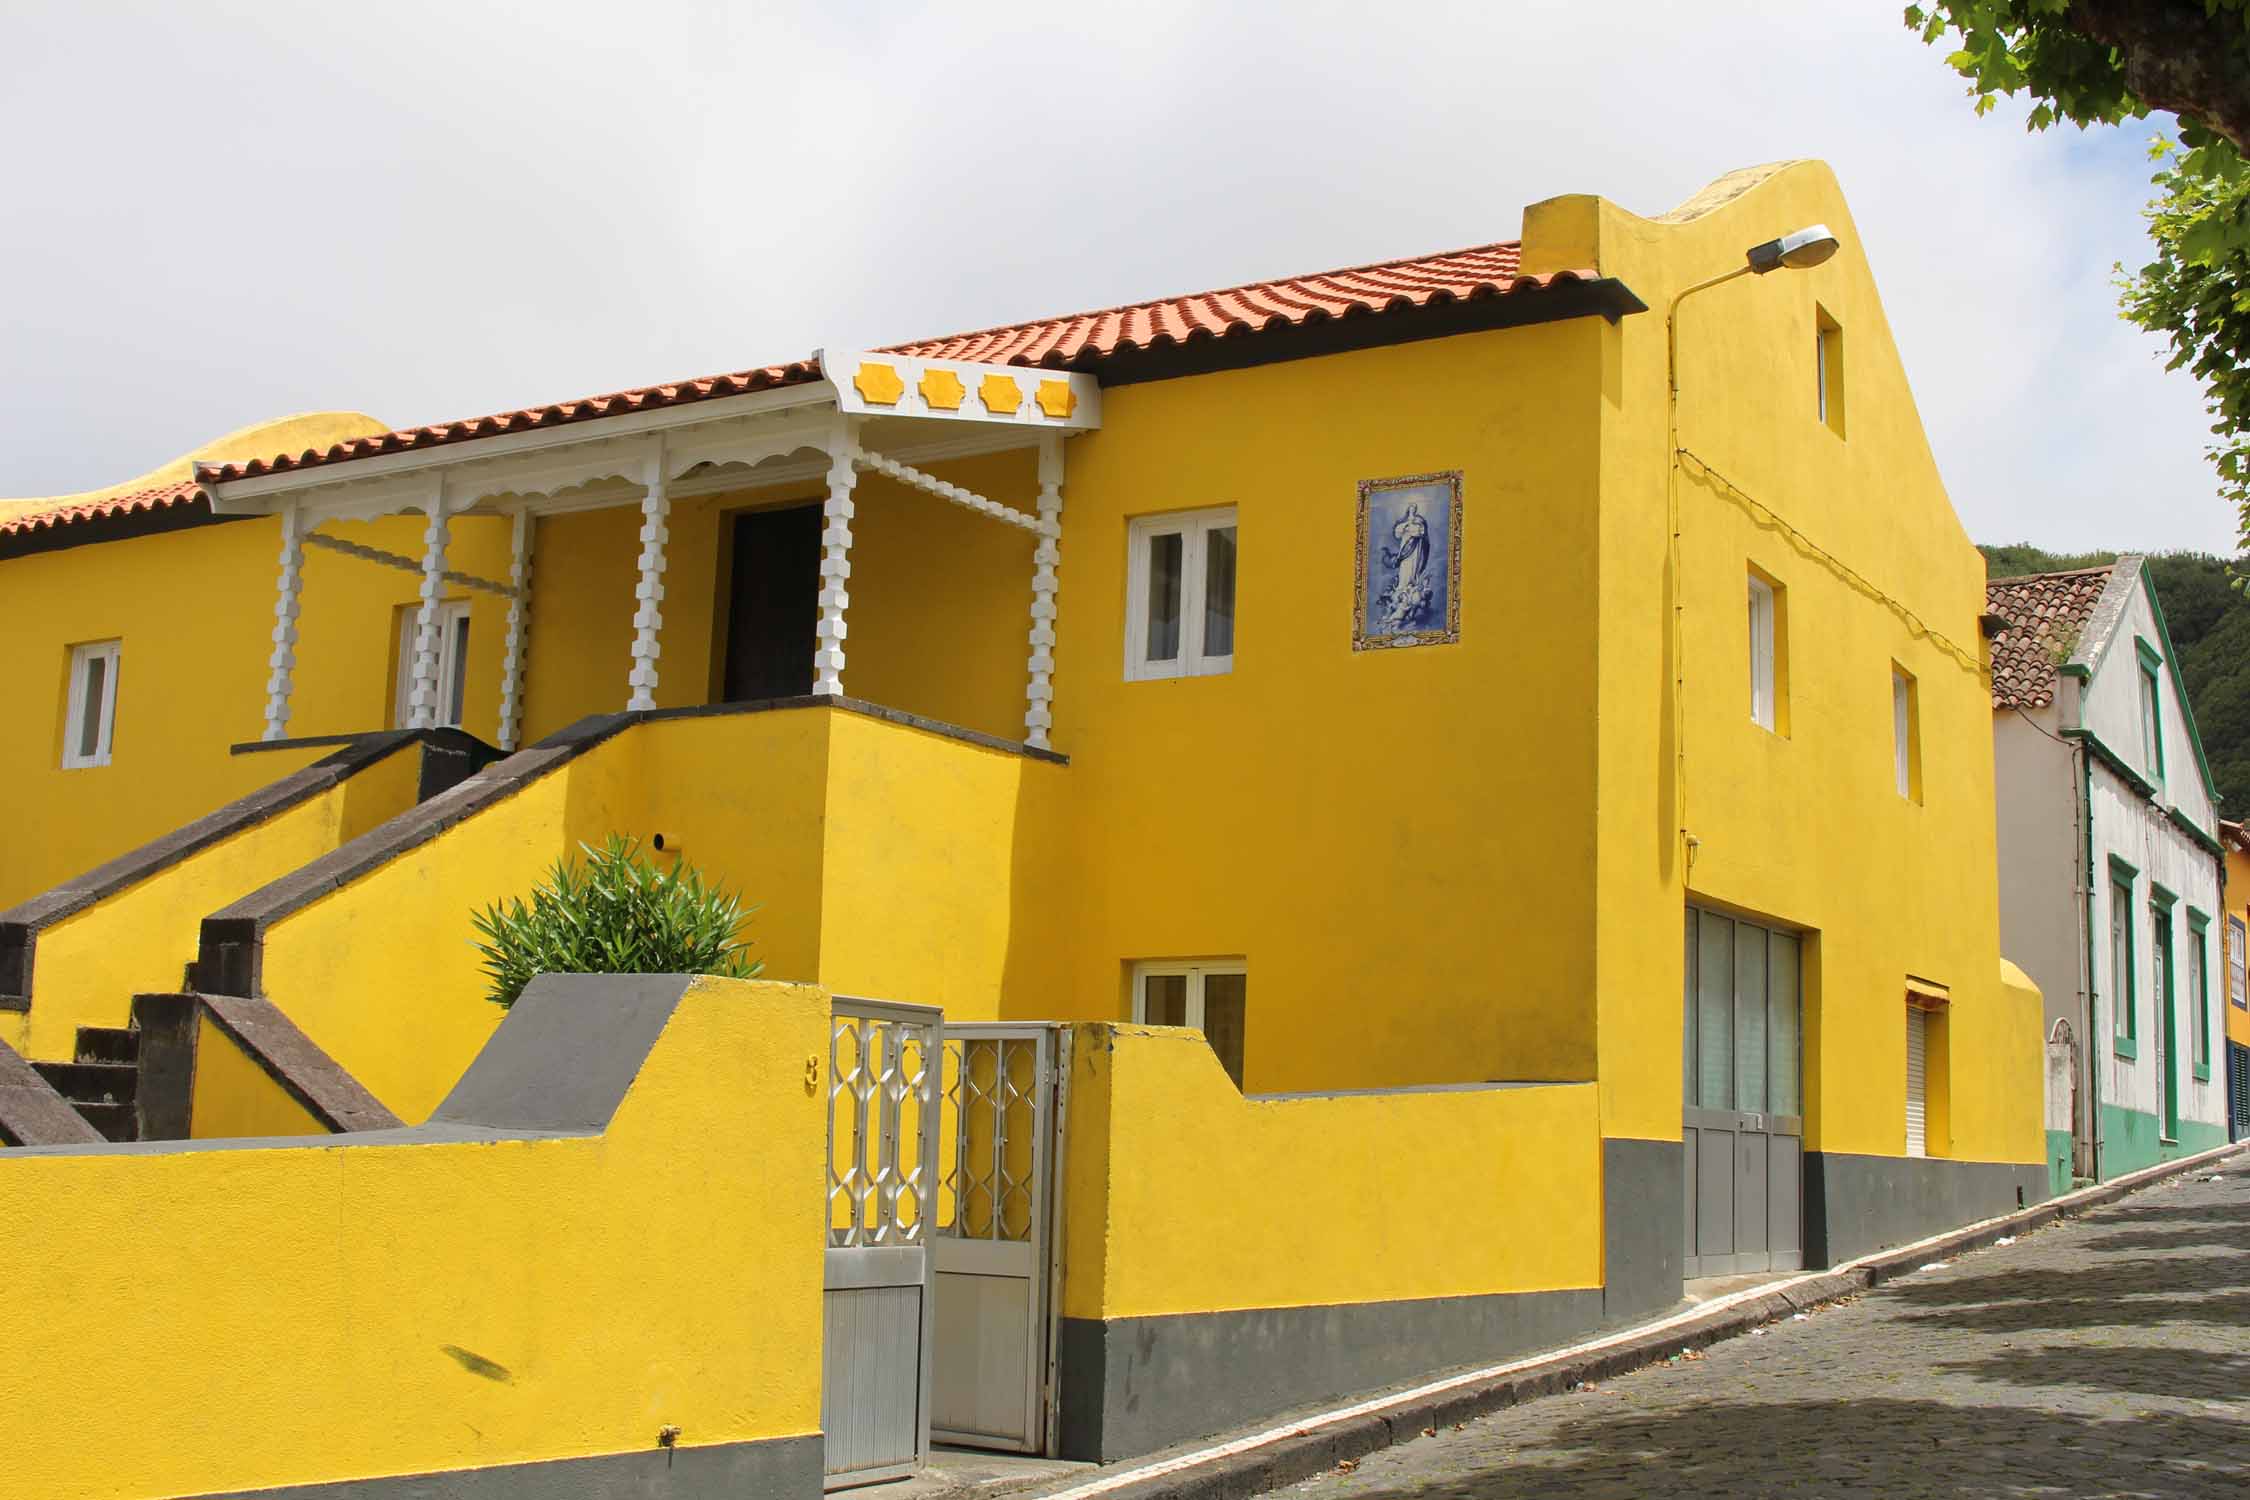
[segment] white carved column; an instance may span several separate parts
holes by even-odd
[[[819,618],[816,628],[813,694],[829,696],[842,696],[841,674],[845,664],[846,611],[849,603],[851,524],[855,514],[853,492],[856,481],[855,461],[858,456],[855,424],[840,422],[829,443],[828,495],[823,508],[822,557],[820,564]]]
[[[304,551],[302,514],[299,505],[291,503],[281,512],[282,532],[277,593],[268,678],[263,740],[285,739],[290,713]]]
[[[1041,436],[1038,463],[1040,532],[1035,550],[1026,715],[1026,745],[1041,749],[1051,748],[1049,738],[1053,723],[1052,712],[1057,580],[1063,471],[1063,436],[1057,432]]]
[[[438,726],[441,701],[439,670],[441,651],[437,614],[445,583],[444,577],[449,534],[444,493],[441,484],[427,503],[420,596],[414,640],[409,728],[430,728]]]
[[[503,685],[498,727],[498,748],[512,752],[517,746],[523,714],[523,682],[528,651],[532,551],[534,519],[528,509],[519,509],[513,518],[510,581],[512,592],[508,609],[503,672]]]
[[[652,710],[657,706],[654,694],[659,681],[658,662],[661,652],[662,604],[665,594],[663,579],[667,563],[669,501],[663,460],[660,455],[650,466],[642,508],[640,575],[636,589],[635,636],[629,680],[628,711]]]

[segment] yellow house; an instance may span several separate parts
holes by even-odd
[[[401,1120],[426,1120],[494,1032],[469,917],[584,843],[624,832],[745,892],[768,977],[941,1012],[947,1028],[1068,1021],[1038,1044],[1068,1083],[1040,1161],[1059,1202],[1042,1251],[1068,1271],[1032,1319],[1056,1370],[1042,1414],[1008,1441],[1110,1458],[1337,1393],[1514,1350],[1679,1300],[1683,1278],[1834,1263],[2044,1195],[2041,997],[2000,954],[1983,567],[1944,495],[1850,214],[1828,168],[1802,161],[1734,173],[1660,218],[1579,196],[1531,205],[1519,240],[792,363],[406,432],[355,430],[206,454],[148,505],[84,503],[0,518],[1,670],[22,707],[0,755],[0,1037],[51,1076],[131,1052],[131,995],[180,987],[262,999]]]
[[[2227,1118],[2229,1140],[2250,1139],[2250,984],[2246,984],[2246,954],[2250,954],[2250,831],[2243,822],[2220,822],[2221,841],[2225,848],[2224,917],[2220,924],[2224,958],[2223,964],[2225,1007]]]

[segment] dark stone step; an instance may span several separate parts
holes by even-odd
[[[138,1140],[138,1125],[135,1106],[130,1103],[78,1103],[74,1102],[74,1108],[106,1139],[113,1142],[129,1142]]]
[[[50,1062],[34,1061],[32,1065],[49,1084],[75,1105],[115,1103],[130,1108],[136,1098],[139,1070],[137,1064],[106,1062]]]
[[[139,1032],[129,1027],[104,1027],[82,1026],[77,1029],[75,1061],[82,1063],[110,1063],[137,1064],[139,1049]]]

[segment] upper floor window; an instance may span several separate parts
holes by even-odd
[[[1824,309],[1816,307],[1816,336],[1815,365],[1817,410],[1819,419],[1839,437],[1845,436],[1845,399],[1842,331],[1838,322]]]
[[[73,646],[70,657],[69,680],[61,764],[66,769],[102,766],[111,762],[119,674],[121,641],[112,640]]]
[[[1778,609],[1777,591],[1771,582],[1753,571],[1748,578],[1748,626],[1750,649],[1750,692],[1752,721],[1767,730],[1778,730],[1777,613]]]
[[[2231,916],[2227,920],[2228,940],[2228,981],[2230,1002],[2238,1008],[2250,1009],[2250,956],[2246,956],[2245,945],[2250,935],[2243,918]]]
[[[2164,777],[2164,764],[2160,704],[2160,674],[2163,660],[2143,642],[2138,644],[2140,657],[2140,714],[2142,745],[2142,764],[2151,779],[2161,785]]]
[[[436,630],[438,708],[437,725],[457,728],[463,720],[470,622],[469,603],[465,600],[438,601],[432,613]],[[393,722],[396,727],[411,727],[412,705],[420,607],[418,603],[401,609]]]
[[[1246,964],[1240,959],[1192,961],[1145,961],[1133,965],[1134,1019],[1143,1024],[1191,1027],[1201,1031],[1238,1089],[1242,1087],[1246,1010]]]
[[[1129,681],[1231,672],[1236,627],[1236,511],[1231,507],[1137,518],[1129,525],[1128,598],[1125,675]]]
[[[1921,756],[1919,747],[1918,690],[1915,677],[1894,663],[1892,678],[1892,711],[1894,735],[1894,769],[1896,790],[1901,797],[1919,803],[1923,797]]]

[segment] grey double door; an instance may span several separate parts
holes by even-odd
[[[1691,905],[1686,913],[1683,1065],[1686,1277],[1802,1268],[1803,1262],[1803,1181],[1801,937]]]

